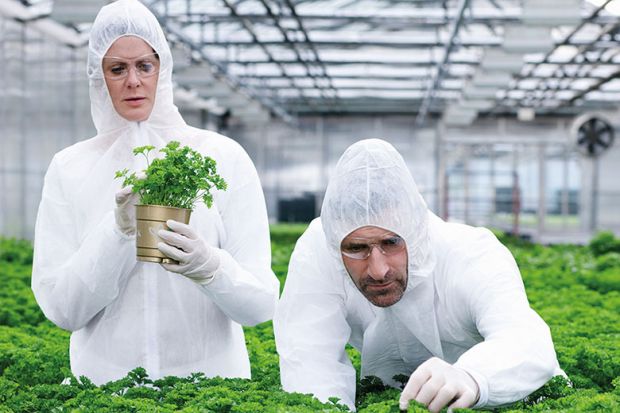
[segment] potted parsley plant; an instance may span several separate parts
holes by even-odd
[[[136,219],[137,223],[136,234],[137,259],[141,261],[164,263],[177,263],[157,250],[157,244],[162,240],[156,235],[159,229],[168,229],[165,222],[170,218],[188,224],[192,210],[197,202],[202,201],[210,208],[213,201],[212,189],[225,190],[227,185],[223,178],[217,174],[215,160],[198,152],[187,146],[180,147],[179,141],[172,141],[160,150],[165,156],[149,161],[149,152],[156,148],[150,145],[133,148],[134,155],[144,155],[147,161],[147,167],[144,171],[144,177],[139,176],[134,172],[124,169],[116,172],[116,178],[124,178],[123,186],[132,186],[132,191],[138,194],[141,203],[136,206]]]

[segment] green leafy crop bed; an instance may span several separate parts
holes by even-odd
[[[71,377],[68,356],[69,334],[47,321],[37,306],[30,289],[32,250],[30,242],[0,239],[0,412],[263,412],[335,412],[348,410],[335,400],[325,405],[306,395],[285,393],[280,389],[278,363],[271,323],[245,329],[252,366],[252,380],[211,378],[198,374],[183,378],[172,377],[151,381],[143,369],[138,368],[120,380],[98,387],[85,378]],[[556,378],[525,401],[503,408],[502,412],[548,411],[557,412],[620,412],[620,241],[608,233],[602,233],[588,247],[564,246],[545,247],[503,238],[513,252],[521,268],[531,304],[550,325],[561,365],[572,381],[572,387]],[[358,389],[358,412],[398,412],[398,389],[387,389],[378,380],[365,379]],[[287,264],[295,241],[305,226],[272,226],[273,267],[281,282],[285,281]],[[359,368],[359,355],[349,348],[354,364]],[[411,406],[409,412],[424,412],[423,407]]]

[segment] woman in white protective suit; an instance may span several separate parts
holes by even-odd
[[[497,406],[521,399],[540,387],[554,375],[564,373],[559,368],[549,330],[544,321],[530,308],[519,271],[509,251],[486,229],[444,222],[428,210],[400,154],[386,141],[371,139],[352,144],[341,157],[330,180],[322,206],[321,217],[314,220],[298,241],[292,255],[285,287],[274,318],[274,326],[283,386],[287,391],[313,394],[323,400],[336,396],[350,407],[355,408],[356,373],[345,351],[347,343],[361,352],[361,376],[379,376],[386,384],[397,385],[393,378],[397,374],[407,375],[409,380],[400,397],[401,408],[406,408],[411,399],[420,402],[437,412],[443,407]]]
[[[85,375],[97,384],[124,377],[129,370],[142,366],[153,379],[169,375],[186,376],[194,371],[210,376],[250,378],[250,368],[242,325],[253,325],[271,319],[278,296],[278,281],[271,270],[270,245],[265,202],[256,170],[246,152],[235,142],[219,134],[190,127],[183,120],[173,102],[171,53],[162,30],[153,14],[137,0],[121,0],[103,7],[94,21],[89,42],[88,65],[92,117],[98,133],[95,137],[68,147],[54,156],[46,175],[36,226],[32,286],[36,299],[46,316],[61,328],[71,331],[70,350],[71,369],[75,376]],[[174,232],[163,232],[160,250],[181,261],[179,265],[136,262],[134,205],[139,202],[127,187],[120,191],[121,181],[114,179],[115,171],[125,168],[142,171],[147,165],[131,152],[135,146],[150,145],[160,148],[174,139],[216,160],[218,172],[228,183],[227,191],[215,191],[213,207],[197,204],[189,225],[168,221]]]

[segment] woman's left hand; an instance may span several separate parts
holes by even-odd
[[[219,250],[209,245],[192,229],[186,224],[172,220],[168,220],[166,224],[171,230],[159,230],[158,235],[164,242],[158,243],[158,249],[167,256],[179,262],[179,264],[160,264],[168,271],[175,272],[187,277],[200,284],[206,284],[212,280],[215,272],[219,267],[220,261]]]

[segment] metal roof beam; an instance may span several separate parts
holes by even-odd
[[[416,76],[376,75],[378,74],[366,75],[348,75],[331,75],[332,80],[383,80],[406,81],[412,81],[427,80],[428,76],[424,75]],[[276,75],[269,75],[249,74],[247,75],[238,75],[237,77],[250,80],[255,79],[257,82],[264,81],[281,79],[281,77]],[[537,75],[534,75],[527,78],[530,79],[549,79],[564,80],[566,77],[558,75],[545,76]],[[594,75],[589,75],[584,77],[579,77],[580,80],[599,80],[607,78],[606,76]],[[444,80],[464,80],[464,77],[447,74],[444,75]],[[307,76],[303,75],[290,75],[291,78],[300,79],[307,79]],[[514,88],[513,90],[532,90],[530,89]]]
[[[422,103],[423,99],[421,97],[417,98],[416,97],[384,98],[373,96],[375,97],[367,97],[355,97],[347,99],[349,105],[366,105],[370,106],[381,105],[401,105],[405,102],[413,102]],[[288,102],[289,105],[299,105],[304,103],[298,99],[290,99]],[[437,99],[438,102],[442,101],[443,98],[439,97]],[[318,101],[319,103],[320,99],[318,98],[308,98],[313,99]],[[440,106],[439,104],[434,106]]]
[[[429,109],[433,102],[435,92],[441,81],[446,70],[446,66],[449,61],[449,56],[455,46],[455,42],[458,32],[463,21],[463,17],[465,10],[469,4],[469,0],[460,0],[457,14],[450,31],[450,37],[444,48],[444,53],[443,62],[438,67],[429,85],[419,112],[416,118],[416,124],[419,126],[423,125]]]
[[[369,85],[367,86],[339,86],[338,89],[344,91],[353,90],[366,91],[364,90],[381,91],[426,91],[428,87],[422,86],[400,86],[378,85]],[[603,84],[615,79],[619,77],[618,72],[614,72],[614,73],[597,81],[596,83],[586,90],[574,88],[567,88],[562,90],[566,92],[574,92],[580,95],[596,90]],[[272,90],[316,90],[316,87],[300,85],[294,87],[275,85],[263,85],[263,89]],[[442,86],[441,91],[460,91],[464,88],[460,86]],[[531,93],[537,91],[532,89],[519,89],[519,90],[527,93]],[[573,96],[570,100],[571,102],[579,98]],[[612,92],[602,91],[605,93],[617,93],[616,91]]]
[[[492,50],[503,45],[501,25],[495,33],[484,26],[513,24],[527,21],[521,0],[431,1],[423,4],[412,0],[385,0],[362,7],[352,0],[316,1],[294,0],[228,0],[200,5],[193,0],[165,1],[170,3],[168,19],[179,27],[218,64],[214,70],[221,74],[230,75],[246,88],[290,113],[374,111],[418,113],[434,114],[443,109],[446,103],[458,100],[473,69],[479,66],[478,51],[482,47]],[[619,77],[615,66],[619,60],[614,54],[620,19],[607,13],[593,13],[593,5],[582,22],[573,20],[572,27],[579,24],[572,35],[566,36],[573,29],[564,24],[558,30],[562,37],[524,62],[523,82],[508,83],[491,98],[480,102],[467,101],[466,106],[485,113],[500,102],[509,108],[495,106],[496,110],[514,112],[516,105],[539,103],[539,113],[554,113],[555,108],[562,113],[575,111],[567,106],[577,104],[581,107],[608,102],[616,95],[599,93],[603,84]],[[338,108],[325,95],[338,92]],[[430,30],[437,32],[435,37],[429,36]]]
[[[157,11],[153,5],[160,0],[156,0],[151,3],[150,9],[165,30],[172,34],[180,42],[184,44],[192,51],[194,55],[198,55],[202,60],[206,62],[218,73],[215,74],[224,78],[234,88],[238,88],[244,91],[251,97],[257,100],[285,122],[293,125],[297,125],[297,120],[285,109],[280,105],[271,99],[266,98],[260,94],[252,87],[246,84],[235,76],[228,72],[225,66],[205,53],[204,49],[201,45],[197,45],[185,32],[172,21],[168,20]]]
[[[293,3],[289,0],[283,0],[288,7],[292,15],[296,21],[304,40],[308,47],[312,52],[315,58],[319,65],[322,69],[324,75],[328,80],[329,85],[333,88],[331,81],[329,78],[325,64],[322,62],[314,43],[309,39],[308,32]],[[337,91],[334,91],[336,94],[337,96]]]
[[[276,26],[285,39],[286,43],[294,53],[297,59],[297,62],[305,66],[307,75],[313,79],[315,87],[321,89],[325,89],[316,79],[320,76],[315,75],[311,69],[311,64],[316,64],[321,69],[322,73],[321,77],[326,79],[329,88],[335,96],[337,93],[328,75],[325,67],[320,60],[318,54],[314,54],[315,61],[310,62],[302,58],[301,54],[295,44],[291,40],[289,36],[288,31],[283,28],[280,23],[280,15],[275,14],[265,0],[260,0],[261,3]],[[297,21],[301,31],[306,39],[308,38],[304,28],[300,21]],[[325,97],[330,98],[326,94]]]
[[[594,10],[589,17],[583,20],[560,42],[555,45],[550,51],[545,54],[542,60],[533,63],[529,62],[532,66],[523,73],[514,77],[516,87],[507,90],[507,96],[509,91],[520,90],[533,91],[540,90],[544,83],[544,80],[553,79],[554,76],[543,77],[537,85],[535,89],[519,89],[519,81],[526,79],[533,78],[532,74],[537,67],[543,64],[558,64],[560,67],[554,72],[559,74],[557,77],[562,77],[559,73],[563,67],[576,64],[581,66],[593,63],[584,58],[582,62],[576,63],[576,61],[583,53],[591,48],[594,43],[602,38],[607,33],[613,30],[616,30],[619,25],[617,18],[615,20],[613,26],[609,26],[608,29],[602,31],[594,42],[586,43],[571,43],[571,38],[577,34],[587,24],[592,22],[605,8],[612,0],[607,0]],[[579,50],[568,62],[551,62],[551,57],[559,47],[567,45],[578,46]],[[504,97],[491,112],[493,113],[500,111],[508,98]],[[531,105],[534,106],[536,102],[541,102],[541,99],[533,98]],[[612,79],[605,80],[601,78],[602,84]],[[582,77],[579,78],[588,78],[588,76]],[[565,88],[559,90],[568,90]],[[548,88],[545,92],[549,92]]]
[[[279,68],[281,72],[283,77],[289,79],[290,85],[294,87],[295,85],[294,81],[290,78],[289,78],[285,68],[280,62],[275,59],[271,53],[267,48],[258,38],[254,30],[249,22],[239,16],[236,9],[234,5],[227,0],[222,0],[222,1],[230,11],[232,15],[238,17],[240,22],[244,28],[251,36],[254,44],[260,47],[260,48],[267,57],[268,58],[267,62],[275,64]]]
[[[431,41],[421,40],[416,42],[410,41],[396,41],[395,39],[377,40],[370,39],[366,40],[353,40],[349,41],[337,40],[312,40],[311,42],[315,47],[326,48],[324,47],[354,49],[366,47],[383,47],[389,49],[426,49],[432,47],[443,47],[447,45],[439,41]],[[244,47],[250,47],[257,46],[254,42],[243,40],[228,40],[224,41],[205,41],[201,43],[205,46],[212,47],[227,47],[231,46]],[[486,39],[478,41],[467,41],[459,42],[458,46],[468,48],[469,47],[501,46],[501,39],[494,39]],[[283,42],[276,40],[262,40],[260,43],[266,46],[281,46]],[[292,43],[306,43],[306,41],[293,40]],[[452,49],[458,45],[452,44]],[[461,0],[465,2],[470,0]]]
[[[355,75],[353,74],[349,75],[343,74],[345,75],[331,75],[332,80],[340,79],[365,80],[384,80],[407,81],[412,81],[427,80],[428,76],[424,75],[416,76],[406,76],[384,75],[373,74],[371,75]],[[238,75],[239,78],[248,79],[256,79],[257,81],[282,79],[281,77],[276,75],[269,75],[250,74],[246,75]],[[462,79],[462,77],[446,74],[445,79]],[[304,75],[289,75],[293,78],[300,79],[305,79],[308,77]]]
[[[616,78],[617,78],[617,71],[608,76],[595,76],[591,75],[592,71],[602,66],[618,66],[608,61],[584,61],[576,63],[571,60],[569,63],[558,64],[559,68],[555,70],[554,74],[547,76],[535,76],[531,75],[524,77],[518,79],[515,87],[506,90],[506,95],[498,105],[497,110],[501,109],[501,105],[505,104],[505,101],[511,99],[507,93],[518,91],[526,92],[528,96],[520,101],[526,106],[538,108],[544,112],[548,112],[553,109],[542,106],[544,102],[550,99],[560,100],[559,106],[565,106],[573,102],[589,92],[599,89],[604,84]],[[565,66],[572,66],[585,67],[587,70],[578,74],[579,80],[593,79],[597,81],[585,90],[571,88],[573,79],[567,76],[563,71]],[[539,81],[535,87],[531,88],[522,88],[519,83],[530,79],[538,79]],[[570,99],[562,99],[557,97],[557,93],[567,91],[578,93]],[[553,80],[559,81],[555,86],[548,83]],[[541,95],[535,96],[536,92]]]
[[[318,22],[322,21],[334,24],[334,27],[342,28],[355,23],[362,23],[373,24],[377,30],[385,27],[382,26],[393,27],[413,27],[421,29],[430,29],[444,26],[449,22],[449,18],[427,18],[395,16],[383,16],[379,15],[373,16],[350,17],[334,15],[327,16],[299,15],[300,18],[307,22]],[[237,22],[236,17],[229,15],[215,15],[208,13],[198,13],[196,14],[170,17],[176,19],[183,25],[195,24],[207,22],[216,23],[230,23]],[[518,20],[518,16],[496,16],[492,17],[474,17],[468,20],[468,24],[492,25],[499,25],[509,23],[516,23]],[[240,14],[240,17],[256,23],[268,24],[269,16],[262,14]],[[282,20],[290,20],[291,16],[278,13],[277,17]]]
[[[436,66],[439,62],[431,61],[424,62],[420,61],[394,60],[367,60],[363,59],[357,60],[329,60],[323,59],[322,63],[326,65],[377,65],[395,67],[431,67]],[[234,60],[229,59],[220,61],[226,64],[251,65],[269,64],[274,63],[267,60],[260,60],[254,59]],[[456,65],[477,65],[480,63],[476,60],[460,59],[456,59],[448,62],[449,64]],[[278,59],[278,63],[287,64],[299,64],[302,63],[294,59]]]
[[[424,91],[428,88],[424,85],[417,86],[395,85],[384,85],[368,84],[370,85],[356,86],[347,86],[343,85],[338,87],[339,90],[372,90],[379,91],[383,90],[388,91]],[[264,85],[265,88],[272,90],[317,90],[313,85],[297,85],[293,87],[281,85]],[[463,88],[459,86],[444,86],[441,90],[452,91],[459,91]]]
[[[79,48],[84,46],[88,43],[88,38],[87,34],[80,33],[73,29],[50,18],[48,12],[43,12],[38,8],[31,6],[26,6],[21,2],[14,0],[0,0],[0,15],[23,23],[27,23],[38,32],[62,44],[75,48]]]
[[[372,23],[378,25],[428,27],[446,26],[454,17],[451,13],[440,16],[429,13],[424,17],[424,10],[418,10],[408,13],[402,10],[396,13],[382,12],[372,13],[336,11],[330,14],[314,13],[297,13],[298,17],[306,22],[325,21],[337,22],[341,25],[349,23]],[[168,17],[177,19],[183,23],[199,23],[207,21],[214,22],[237,22],[237,17],[227,13],[208,12],[210,13],[194,13],[172,14]],[[468,20],[468,24],[504,24],[508,22],[517,22],[520,16],[516,13],[498,16],[496,11],[490,13],[478,10]],[[239,17],[255,22],[267,23],[271,20],[270,16],[260,13],[239,13]],[[274,14],[278,19],[285,20],[293,18],[286,14]]]
[[[620,78],[620,69],[610,75],[598,81],[593,85],[586,89],[578,93],[569,100],[559,106],[565,106],[570,103],[574,103],[577,100],[583,97],[589,93],[600,88],[604,84],[612,80]]]

